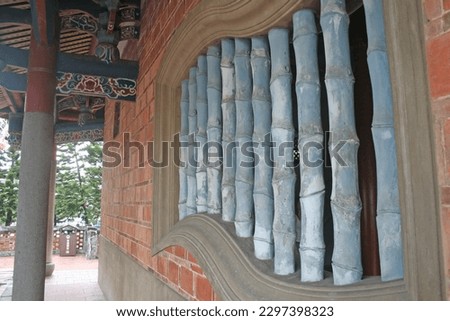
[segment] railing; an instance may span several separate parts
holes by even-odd
[[[179,219],[196,213],[221,214],[223,221],[234,222],[236,234],[240,237],[253,237],[255,257],[262,260],[273,259],[274,273],[285,276],[296,271],[295,244],[299,237],[301,282],[321,281],[324,277],[325,242],[323,233],[324,227],[325,185],[323,172],[324,154],[324,136],[322,128],[320,82],[317,47],[318,42],[315,12],[306,8],[294,14],[292,40],[288,28],[272,28],[267,35],[249,38],[223,39],[219,45],[210,45],[206,55],[199,55],[197,66],[190,68],[189,78],[181,83],[181,150]],[[344,0],[322,0],[320,17],[326,65],[325,80],[328,102],[328,114],[331,136],[328,149],[331,155],[338,149],[340,157],[331,157],[332,182],[330,203],[333,220],[334,243],[332,261],[334,285],[342,285],[356,283],[362,278],[360,220],[362,203],[359,196],[357,155],[359,143],[355,126],[353,81],[348,31],[349,19]],[[386,50],[381,0],[365,0],[364,4],[369,48],[368,61],[373,92],[373,137],[376,155],[378,193],[377,198],[377,224],[382,281],[403,278],[403,266],[395,139],[394,135],[391,86]],[[293,46],[297,80],[293,91],[292,80],[291,41]],[[301,233],[296,237],[296,202],[300,207]],[[295,147],[300,152],[299,174],[297,179],[294,158]],[[300,180],[299,201],[296,195],[296,179]],[[299,119],[294,120],[294,106]],[[294,139],[298,138],[298,145],[294,146]]]
[[[75,235],[75,246],[77,254],[85,254],[90,258],[97,258],[97,243],[96,238],[99,233],[99,229],[95,227],[72,227],[63,226],[53,228],[53,254],[60,254],[60,242],[61,236],[70,231],[70,233]],[[16,236],[16,227],[0,227],[0,256],[9,256],[14,255]]]

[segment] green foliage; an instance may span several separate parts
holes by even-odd
[[[98,222],[101,213],[100,206],[102,178],[102,142],[96,142],[94,143],[83,143],[67,144],[58,146],[57,159],[56,191],[55,202],[55,223],[60,222],[66,219],[71,220],[75,218],[81,218],[85,224],[94,224]],[[0,151],[0,225],[4,225],[8,226],[12,223],[16,221],[17,213],[19,181],[20,152],[10,149]]]
[[[10,149],[7,150],[0,150],[0,224],[8,226],[16,220],[17,215],[18,193],[20,158],[20,152]]]
[[[57,160],[56,195],[55,222],[59,222],[68,219],[81,218],[85,224],[95,224],[98,220],[100,216],[100,206],[102,175],[102,143],[70,143],[58,147]]]

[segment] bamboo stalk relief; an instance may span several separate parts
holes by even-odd
[[[324,39],[326,62],[326,82],[329,110],[329,118],[331,135],[329,148],[331,156],[332,170],[332,186],[331,205],[333,218],[334,238],[334,248],[332,260],[334,283],[338,285],[350,284],[359,281],[362,277],[360,233],[360,222],[361,204],[358,185],[357,154],[359,143],[355,127],[353,92],[353,85],[354,81],[351,68],[348,31],[349,19],[346,11],[345,0],[321,0],[321,23]],[[338,155],[333,154],[336,150],[340,151]]]
[[[207,212],[207,177],[206,162],[204,161],[203,148],[207,141],[207,126],[208,116],[207,93],[207,63],[205,54],[198,57],[197,70],[197,128],[196,139],[198,143],[197,156],[198,165],[196,173],[197,195],[197,212],[200,213]]]
[[[221,191],[222,175],[222,167],[220,163],[222,155],[221,142],[222,144],[222,131],[221,88],[222,84],[220,66],[220,50],[219,46],[209,46],[207,53],[207,68],[208,80],[207,85],[208,113],[207,136],[209,147],[209,155],[207,171],[208,197],[208,214],[220,214],[222,210],[222,195]]]
[[[197,193],[196,170],[196,150],[195,146],[196,142],[197,120],[197,106],[196,102],[197,98],[197,84],[196,80],[197,68],[195,67],[191,67],[189,73],[189,141],[188,158],[189,158],[187,170],[188,182],[187,214],[188,215],[197,213]]]
[[[235,100],[236,112],[236,133],[235,140],[238,147],[236,150],[236,178],[235,182],[236,192],[236,205],[235,226],[237,235],[241,237],[252,237],[254,229],[254,208],[253,204],[254,162],[251,154],[252,148],[253,118],[253,113],[251,101],[252,95],[252,78],[250,60],[251,43],[249,39],[235,38],[235,68],[236,90]]]
[[[268,36],[256,36],[250,39],[222,39],[221,44],[208,47],[207,55],[199,55],[196,67],[189,69],[189,80],[182,81],[180,108],[181,114],[180,145],[182,166],[179,171],[180,188],[179,201],[179,217],[202,212],[221,214],[224,221],[234,222],[237,236],[253,238],[256,258],[263,260],[274,259],[274,274],[285,275],[295,272],[295,241],[299,233],[300,273],[302,282],[317,282],[324,278],[325,247],[323,229],[325,186],[323,174],[323,152],[324,136],[322,126],[320,84],[318,62],[316,17],[311,9],[303,9],[293,15],[293,42],[297,72],[296,87],[298,114],[298,134],[300,157],[300,186],[301,230],[296,232],[297,218],[295,211],[294,131],[292,103],[292,80],[288,29],[276,28],[270,30]],[[350,20],[346,10],[346,0],[321,0],[320,22],[323,34],[326,64],[325,82],[327,91],[330,130],[329,151],[332,169],[331,211],[333,216],[334,244],[332,262],[334,285],[354,284],[362,278],[360,222],[361,206],[358,183],[357,155],[359,144],[355,125],[353,75],[351,67],[348,29]],[[383,18],[382,0],[364,0],[368,40],[368,62],[372,84],[374,112],[372,128],[377,164],[377,224],[383,282],[403,278],[403,260],[396,152],[393,119],[393,104]]]
[[[393,106],[392,92],[384,28],[383,11],[383,5],[381,0],[364,0],[364,5],[368,38],[368,62],[373,94],[373,113],[372,132],[375,150],[377,173],[377,221],[381,274],[382,281],[387,281],[403,278],[403,258],[398,183],[398,176],[394,127]]]
[[[253,81],[253,86],[252,103],[254,120],[253,141],[255,144],[255,156],[259,161],[255,164],[254,173],[254,188],[253,193],[255,217],[254,245],[255,251],[255,255],[258,259],[267,260],[273,258],[273,235],[272,230],[274,211],[274,207],[272,181],[273,171],[271,163],[270,143],[270,136],[272,117],[272,109],[270,91],[270,59],[269,44],[266,36],[252,37],[252,48],[251,61]]]
[[[222,53],[221,65],[222,79],[222,106],[223,128],[222,138],[223,156],[222,198],[222,220],[231,222],[235,221],[236,205],[235,176],[236,172],[236,154],[235,150],[236,118],[235,93],[236,93],[235,84],[235,76],[234,59],[235,47],[234,40],[230,39],[224,39],[221,41]]]
[[[189,108],[189,91],[188,93],[189,80],[183,80],[181,84],[181,91],[180,114],[181,121],[180,128],[180,157],[179,180],[179,220],[180,220],[187,216],[187,203],[186,205],[188,194],[187,172],[188,148],[189,122],[188,118]]]
[[[300,254],[301,274],[301,280],[306,283],[323,280],[325,247],[323,236],[323,219],[325,188],[323,176],[323,159],[321,146],[323,146],[323,134],[321,118],[320,91],[320,86],[317,53],[317,32],[314,12],[310,10],[301,10],[293,15],[294,47],[296,59],[297,75],[296,87],[298,111],[298,131],[299,149],[301,157],[300,162],[300,170],[301,184],[300,188],[301,222]]]
[[[269,31],[269,40],[272,63],[271,68],[271,81],[270,88],[272,100],[272,123],[271,132],[274,145],[274,169],[272,182],[274,197],[274,221],[273,225],[274,247],[274,273],[281,275],[286,275],[295,272],[294,250],[296,235],[295,225],[296,221],[294,201],[295,197],[295,177],[293,157],[293,148],[294,132],[292,110],[291,82],[292,78],[290,67],[289,42],[289,33],[287,29],[276,28]]]

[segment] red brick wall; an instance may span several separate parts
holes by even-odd
[[[13,255],[15,248],[16,232],[15,228],[6,231],[0,232],[0,257],[6,255]],[[85,231],[81,230],[81,231],[76,232],[77,237],[76,241],[77,247],[77,253],[84,253],[84,235]],[[59,253],[59,238],[61,234],[60,230],[55,230],[53,236],[53,249],[54,253]]]
[[[0,253],[6,254],[4,253],[8,251],[8,254],[13,252],[15,248],[15,240],[16,236],[15,232],[6,232],[6,231],[0,233]]]
[[[443,242],[448,282],[448,294],[450,300],[450,0],[423,0],[424,11],[425,15],[425,27],[426,49],[432,112],[434,123],[437,164],[440,198]]]
[[[151,252],[152,242],[152,198],[153,190],[152,169],[147,163],[139,165],[137,148],[133,148],[130,159],[130,168],[124,168],[123,163],[117,167],[104,169],[103,180],[102,211],[102,235],[108,239],[139,262],[143,267],[152,270],[159,278],[188,299],[201,300],[212,300],[217,299],[210,284],[193,256],[181,247],[172,247],[152,258]],[[122,53],[123,59],[139,60],[140,66],[137,97],[136,103],[122,103],[121,109],[120,132],[115,139],[121,143],[124,133],[130,133],[130,141],[148,142],[153,140],[155,103],[154,98],[154,81],[166,46],[174,32],[185,16],[199,1],[195,0],[151,0],[144,2],[141,17],[141,33],[139,43],[130,41]],[[106,109],[105,134],[105,142],[113,141],[114,103],[110,102]]]

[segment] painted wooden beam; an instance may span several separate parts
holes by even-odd
[[[334,238],[334,247],[332,261],[334,285],[344,285],[354,283],[360,280],[362,276],[360,226],[361,200],[360,201],[358,182],[357,153],[359,141],[356,133],[354,111],[354,97],[353,86],[354,80],[351,66],[348,29],[349,19],[346,9],[345,0],[321,0],[321,13],[320,22],[322,27],[324,40],[326,61],[326,75],[325,80],[327,91],[329,110],[329,116],[331,136],[329,144],[332,169],[332,186],[331,205],[333,218]]]
[[[234,59],[235,63],[236,91],[235,101],[236,111],[236,131],[235,140],[237,144],[236,155],[236,175],[235,180],[236,196],[236,207],[235,224],[236,234],[240,237],[252,237],[254,232],[254,207],[253,196],[254,174],[254,162],[252,153],[253,147],[252,137],[253,131],[252,89],[252,73],[250,61],[251,43],[250,39],[246,38],[235,38],[235,55]]]
[[[392,90],[384,27],[383,4],[381,0],[364,0],[364,6],[368,39],[368,62],[373,94],[373,115],[372,130],[376,159],[377,181],[377,224],[381,273],[382,281],[389,281],[403,278],[403,254],[401,220],[399,199],[398,176],[394,122]]]
[[[100,96],[112,99],[134,101],[136,97],[136,83],[134,80],[117,78],[112,78],[93,76],[87,76],[79,74],[65,73],[57,72],[57,81],[56,92],[60,94],[79,94]],[[10,91],[25,92],[27,87],[27,79],[26,75],[7,72],[0,72],[0,85]]]
[[[317,50],[317,32],[315,14],[310,10],[301,10],[293,15],[293,38],[297,71],[296,87],[298,112],[298,136],[300,156],[300,194],[301,216],[300,258],[301,270],[301,282],[313,282],[322,280],[324,276],[324,267],[325,245],[323,235],[323,222],[325,187],[323,175],[323,148],[324,140],[321,117],[320,86]]]
[[[29,50],[25,50],[16,48],[6,45],[0,44],[0,60],[1,60],[7,65],[15,66],[20,67],[27,68],[28,64]]]
[[[24,92],[26,91],[27,83],[27,76],[22,74],[18,74],[10,72],[0,72],[0,86],[5,88],[10,91]]]
[[[99,141],[103,140],[104,130],[104,119],[98,119],[92,121],[86,122],[83,126],[79,126],[78,123],[73,122],[67,123],[55,123],[54,130],[55,144],[74,143],[84,141]],[[21,149],[23,121],[24,114],[19,112],[20,113],[9,113],[9,134],[8,141],[10,145],[16,149]]]
[[[59,0],[59,8],[61,11],[70,10],[79,10],[87,13],[95,17],[98,17],[100,13],[108,11],[104,8],[99,5],[93,1],[89,1],[69,0]]]
[[[84,13],[76,13],[78,14],[65,15],[61,17],[61,30],[78,30],[84,32],[89,33],[95,36],[99,29],[99,24],[97,19],[88,14]]]
[[[221,106],[222,90],[222,83],[220,65],[221,53],[220,46],[209,46],[207,53],[207,70],[208,78],[207,87],[208,109],[207,139],[208,141],[208,166],[207,171],[208,183],[208,214],[221,214],[222,210],[222,190],[221,186],[222,182],[222,114]]]
[[[272,118],[272,105],[270,93],[270,51],[267,36],[252,37],[252,47],[251,60],[253,84],[252,102],[254,122],[253,137],[252,137],[255,148],[255,157],[258,161],[255,164],[253,199],[254,199],[255,222],[254,241],[255,256],[259,259],[266,260],[273,258],[273,235],[272,231],[274,211],[273,191],[272,187],[273,165],[271,159],[270,137]]]
[[[131,79],[121,78],[111,78],[99,76],[93,76],[74,73],[67,73],[57,72],[57,89],[58,93],[67,94],[75,94],[101,96],[113,99],[134,101],[136,96],[136,81]]]
[[[22,24],[31,25],[31,11],[29,10],[19,9],[6,7],[2,7],[0,11],[0,24],[6,23],[11,24]]]
[[[129,100],[134,101],[136,97],[136,81],[138,73],[138,63],[129,61],[121,61],[111,65],[98,60],[97,58],[63,53],[59,53],[57,57],[57,92],[63,94],[88,94],[104,96],[113,99]],[[15,48],[8,46],[0,45],[0,60],[9,65],[25,68],[28,68],[29,51]],[[13,91],[19,91],[24,92],[26,89],[26,77],[10,73],[0,72],[0,82],[6,88]]]
[[[75,73],[115,78],[137,79],[138,71],[139,67],[137,62],[131,61],[121,60],[113,65],[105,63],[94,57],[59,52],[57,58],[57,72]],[[29,50],[20,49],[0,44],[0,60],[4,61],[7,65],[10,65],[24,68],[28,68],[28,62]]]
[[[63,72],[75,73],[107,77],[116,78],[123,78],[136,80],[138,75],[139,66],[137,62],[124,60],[120,60],[113,64],[108,64],[99,60],[96,58],[91,56],[87,56],[65,53],[59,53],[57,61],[57,70]]]
[[[69,30],[73,29],[89,33],[95,35],[98,30],[98,22],[96,18],[92,15],[86,12],[81,13],[71,14],[61,16],[61,30]],[[31,10],[11,8],[5,7],[0,12],[0,24],[7,24],[32,25],[32,17]]]
[[[11,147],[17,150],[21,149],[22,135],[23,123],[24,113],[23,112],[20,112],[16,113],[9,113],[8,118],[8,122],[9,126],[8,131],[8,142]]]
[[[274,247],[274,273],[281,275],[286,275],[295,272],[294,248],[296,237],[295,190],[296,177],[294,170],[293,150],[294,144],[294,132],[292,108],[292,97],[291,88],[292,76],[290,66],[289,41],[289,29],[274,28],[269,31],[269,39],[271,54],[271,81],[270,88],[272,100],[272,125],[271,132],[274,145],[274,169],[272,182],[274,197],[274,221],[273,225]]]
[[[76,123],[59,123],[55,124],[55,144],[73,143],[77,142],[86,141],[99,141],[103,140],[104,130],[104,120],[95,120],[87,122],[81,127]]]

